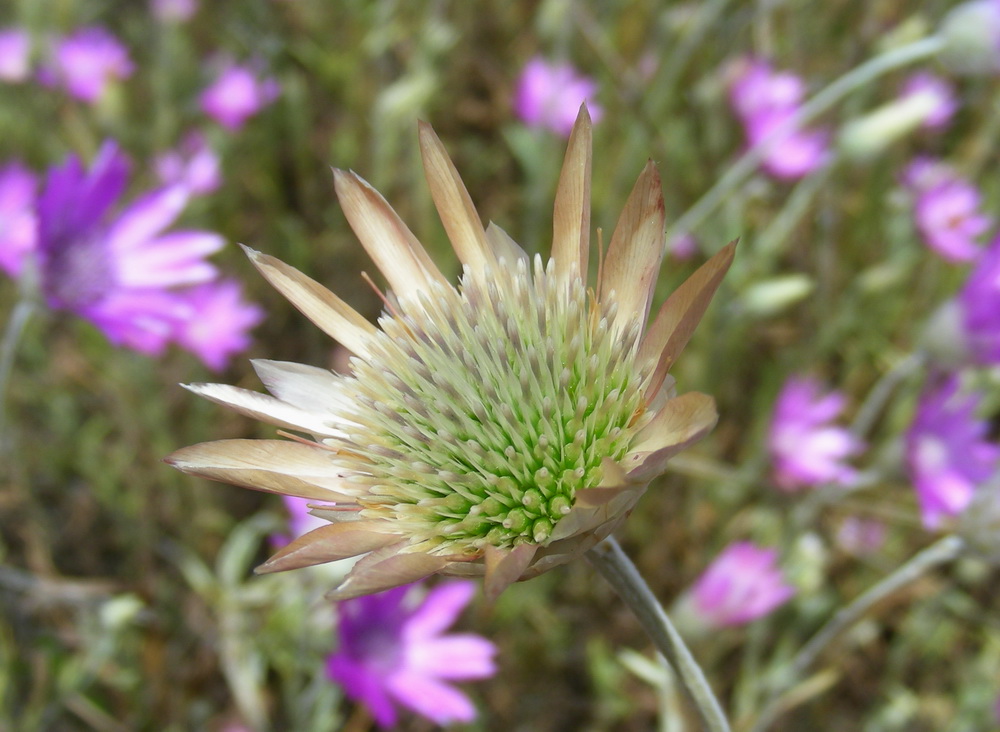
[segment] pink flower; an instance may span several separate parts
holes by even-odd
[[[922,396],[912,423],[906,435],[906,450],[907,464],[916,489],[924,525],[927,529],[936,529],[944,518],[960,514],[969,505],[977,488],[995,474],[1000,460],[1000,447],[986,440],[989,430],[988,423],[975,417],[982,396],[976,392],[961,395],[957,377],[949,376],[935,385]]]
[[[15,162],[0,168],[0,268],[13,277],[18,277],[22,272],[26,257],[34,250],[36,243],[36,226],[35,203],[36,181],[35,175],[21,164]]]
[[[775,132],[787,124],[798,110],[806,89],[801,79],[787,72],[774,72],[768,63],[760,60],[746,60],[738,65],[730,89],[730,103],[743,125],[748,144],[751,148],[766,142],[770,146],[761,165],[775,177],[786,179],[800,178],[824,164],[828,157],[826,132],[798,130],[772,140]]]
[[[30,75],[31,40],[29,35],[25,30],[17,28],[0,29],[0,80],[11,82],[18,82],[25,81]]]
[[[930,111],[922,123],[924,127],[933,130],[938,130],[946,126],[951,119],[958,107],[953,88],[949,83],[942,78],[929,72],[923,71],[912,74],[907,78],[901,90],[903,97],[913,97],[919,95],[926,97],[930,103]]]
[[[690,600],[699,619],[707,625],[718,628],[745,624],[769,613],[792,597],[795,592],[794,588],[787,584],[776,565],[777,553],[774,549],[762,549],[749,542],[738,542],[731,545],[720,554],[694,584],[690,591]]]
[[[393,727],[397,722],[396,702],[441,725],[472,721],[477,713],[471,701],[448,681],[488,678],[495,673],[495,646],[484,638],[471,634],[443,634],[472,599],[475,585],[468,581],[451,581],[439,585],[428,593],[421,603],[413,603],[417,585],[399,587],[379,594],[339,602],[339,650],[329,658],[327,668],[330,678],[341,685],[349,697],[365,705],[382,727]]]
[[[1000,236],[982,254],[956,298],[960,317],[961,341],[967,355],[973,362],[986,366],[1000,365],[1000,273]]]
[[[193,194],[206,194],[215,191],[221,183],[220,161],[218,156],[207,143],[203,135],[194,131],[186,136],[180,146],[157,157],[155,163],[156,172],[161,182],[168,185],[175,184],[182,184]]]
[[[530,127],[548,129],[564,137],[568,137],[581,105],[586,102],[593,122],[597,122],[603,114],[602,109],[594,100],[598,85],[592,80],[579,74],[568,64],[551,64],[540,57],[534,57],[524,68],[517,83],[514,101],[515,113]]]
[[[197,0],[150,0],[150,7],[153,14],[156,19],[162,22],[174,22],[178,23],[187,21],[194,15],[198,8],[198,4]]]
[[[83,101],[91,103],[96,102],[103,94],[110,81],[130,77],[134,67],[129,58],[127,49],[109,32],[99,27],[85,27],[56,43],[52,65],[41,74],[43,83],[58,84],[66,88],[71,95]]]
[[[234,131],[240,129],[247,120],[276,99],[280,91],[278,83],[272,79],[258,79],[254,69],[247,65],[228,64],[212,84],[201,93],[200,102],[203,111],[226,128]]]
[[[836,543],[845,551],[854,555],[864,555],[873,553],[879,550],[884,543],[886,532],[885,524],[877,520],[860,518],[856,516],[849,516],[843,520],[836,533]]]
[[[825,483],[850,484],[856,479],[856,471],[842,462],[862,451],[864,445],[846,429],[828,424],[843,412],[845,401],[843,395],[836,391],[823,394],[819,383],[809,378],[791,378],[786,383],[778,397],[772,419],[769,438],[769,448],[774,461],[775,481],[781,489],[792,492],[804,487],[815,486]]]
[[[983,251],[977,239],[988,230],[992,223],[991,219],[980,212],[981,196],[976,187],[956,174],[951,168],[939,162],[925,158],[917,158],[907,168],[903,175],[903,180],[915,197],[914,214],[917,227],[927,245],[947,260],[954,262],[974,261]]]
[[[265,316],[262,308],[244,301],[241,285],[232,279],[205,283],[184,291],[179,295],[190,308],[190,316],[179,321],[175,326],[173,338],[179,346],[195,355],[211,370],[220,371],[227,366],[232,356],[243,352],[250,346],[251,340],[248,331],[261,322]]]

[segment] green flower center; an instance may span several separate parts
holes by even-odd
[[[532,269],[525,260],[479,282],[466,271],[457,294],[444,288],[383,317],[368,361],[357,359],[343,391],[353,399],[342,415],[352,424],[338,458],[351,473],[349,480],[368,485],[368,493],[358,500],[365,518],[384,517],[434,551],[474,553],[489,544],[506,549],[525,542],[544,543],[560,519],[570,511],[577,491],[600,484],[603,459],[621,460],[643,421],[642,386],[647,375],[636,366],[638,321],[619,333],[612,332],[613,308],[599,305],[578,280],[569,287],[536,257]]]

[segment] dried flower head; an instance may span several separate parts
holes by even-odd
[[[691,335],[731,261],[735,245],[724,248],[672,294],[646,329],[651,297],[664,249],[665,221],[660,179],[651,162],[640,175],[613,235],[594,290],[588,289],[591,120],[583,108],[570,139],[556,197],[552,257],[547,263],[529,257],[495,224],[484,230],[470,198],[442,144],[428,125],[420,125],[420,146],[432,196],[464,271],[457,289],[448,282],[385,200],[358,175],[337,170],[334,183],[348,221],[393,290],[377,329],[327,289],[274,258],[250,250],[250,258],[266,278],[317,325],[355,354],[351,375],[290,363],[257,360],[254,367],[273,397],[224,385],[191,385],[194,392],[256,418],[311,435],[291,440],[231,440],[191,446],[167,458],[185,472],[267,491],[304,497],[320,504],[313,512],[332,522],[289,544],[260,569],[267,571],[290,569],[365,554],[332,596],[341,599],[377,592],[437,573],[484,577],[490,598],[517,579],[530,577],[570,560],[608,535],[629,513],[651,479],[663,471],[668,458],[707,433],[717,420],[712,398],[694,392],[677,397],[667,371]]]

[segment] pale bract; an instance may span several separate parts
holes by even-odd
[[[445,278],[413,234],[375,190],[353,172],[335,171],[335,188],[349,223],[391,288],[377,328],[320,284],[269,255],[247,250],[260,272],[315,324],[353,353],[351,374],[274,360],[253,363],[269,395],[225,385],[197,384],[188,387],[204,397],[292,432],[282,440],[222,440],[180,449],[167,460],[188,473],[270,492],[310,499],[314,514],[330,522],[291,542],[259,569],[265,571],[292,569],[364,554],[332,596],[343,599],[381,591],[432,575],[485,576],[485,594],[494,598],[513,581],[534,576],[585,552],[615,529],[674,454],[705,435],[717,421],[713,399],[700,393],[676,394],[668,369],[688,341],[732,260],[734,244],[725,247],[680,286],[650,321],[651,298],[664,249],[665,218],[660,178],[652,162],[643,170],[625,206],[591,289],[587,287],[590,239],[591,124],[583,107],[571,134],[555,200],[551,259],[531,258],[496,225],[484,227],[444,147],[428,125],[420,125],[420,146],[431,195],[463,269],[457,288]]]

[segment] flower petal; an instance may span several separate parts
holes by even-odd
[[[637,436],[638,441],[623,462],[630,480],[637,482],[647,482],[662,471],[668,459],[707,434],[716,424],[718,417],[713,397],[696,392],[690,392],[669,400],[651,422],[643,428]]]
[[[552,258],[555,262],[556,270],[569,284],[578,275],[586,286],[590,244],[592,129],[590,116],[585,102],[581,106],[569,140],[554,202]]]
[[[391,675],[386,682],[393,695],[399,702],[436,723],[444,726],[453,722],[471,722],[475,717],[475,708],[469,699],[461,692],[449,685],[427,677],[419,672],[403,670]]]
[[[528,256],[524,251],[503,229],[490,221],[486,230],[486,236],[498,262],[502,259],[506,268],[513,269],[519,260],[528,261]]]
[[[329,502],[354,502],[353,491],[340,490],[341,486],[347,485],[341,478],[329,451],[286,440],[232,439],[202,443],[180,449],[165,458],[166,462],[187,473],[213,480],[230,483],[263,491]]]
[[[533,559],[538,548],[536,544],[521,544],[511,549],[503,549],[490,545],[486,546],[484,559],[485,563],[484,594],[488,602],[493,603],[505,589],[520,578]]]
[[[349,350],[364,358],[368,353],[368,340],[377,333],[377,329],[332,292],[294,268],[275,258],[243,246],[244,250],[255,266],[268,281],[273,286],[318,327]]]
[[[264,359],[252,359],[251,364],[261,381],[270,393],[282,401],[305,410],[333,413],[335,407],[345,399],[338,376],[329,370],[304,364]]]
[[[607,253],[599,286],[602,300],[609,297],[613,290],[618,307],[615,325],[624,329],[638,314],[641,328],[645,327],[651,303],[652,293],[665,249],[665,212],[660,177],[653,162],[649,161],[636,182],[614,231]]]
[[[404,634],[407,642],[422,642],[441,633],[455,623],[461,613],[471,601],[476,589],[475,583],[470,581],[455,580],[440,584],[430,591],[420,605],[412,614],[406,624]]]
[[[356,556],[399,543],[401,536],[386,532],[387,522],[376,520],[360,520],[321,526],[295,539],[261,565],[255,569],[255,573],[260,574],[297,569]]]
[[[374,551],[357,562],[344,580],[337,588],[326,594],[326,598],[337,601],[379,592],[423,579],[441,570],[452,561],[452,557],[432,555],[422,552],[402,553],[410,545],[404,541]]]
[[[299,407],[268,395],[229,385],[219,384],[196,383],[181,385],[186,389],[213,402],[226,406],[246,416],[285,428],[328,437],[346,437],[345,433],[336,427],[334,422],[308,409]]]
[[[686,345],[705,312],[733,259],[737,242],[733,241],[712,257],[673,292],[661,307],[640,345],[639,356],[640,362],[649,359],[659,359],[647,392],[647,401],[657,393],[671,365]]]

